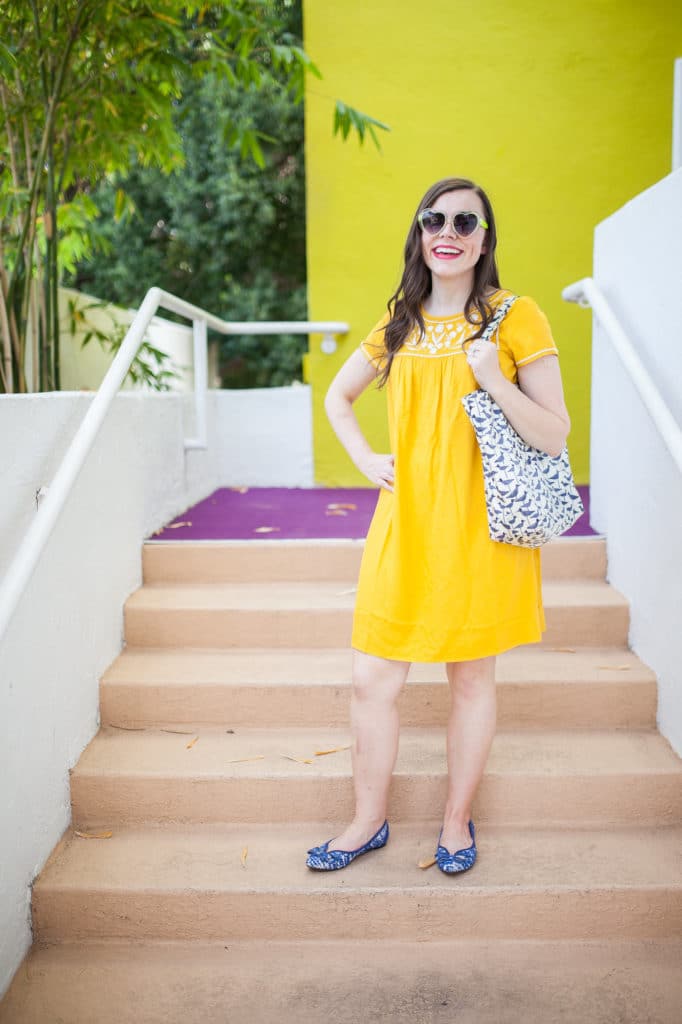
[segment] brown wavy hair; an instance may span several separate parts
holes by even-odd
[[[464,307],[465,319],[477,329],[466,341],[471,341],[481,335],[494,315],[494,310],[486,298],[486,291],[500,286],[495,254],[497,239],[495,220],[490,200],[482,188],[472,181],[464,178],[447,178],[439,181],[429,188],[419,203],[407,236],[404,252],[404,268],[399,287],[386,303],[390,317],[385,329],[384,337],[385,357],[377,383],[380,388],[387,384],[394,356],[415,326],[424,334],[425,328],[421,308],[432,289],[431,274],[422,257],[421,232],[418,221],[419,211],[430,207],[443,194],[460,190],[473,190],[482,201],[487,223],[486,252],[482,253],[474,269],[474,283]]]

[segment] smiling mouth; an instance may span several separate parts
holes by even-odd
[[[436,246],[432,251],[437,258],[444,258],[448,259],[455,258],[461,255],[463,251],[457,248],[449,246]]]

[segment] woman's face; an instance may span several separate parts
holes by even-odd
[[[455,214],[463,212],[473,212],[478,214],[485,220],[486,214],[482,201],[474,190],[457,190],[443,194],[429,206],[429,209],[442,212],[446,215],[446,223],[438,234],[432,235],[425,231],[421,231],[421,248],[423,260],[433,277],[446,282],[464,277],[473,280],[474,269],[482,253],[486,251],[487,231],[479,224],[471,236],[464,238],[457,236],[452,225],[452,219]]]

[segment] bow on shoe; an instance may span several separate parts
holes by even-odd
[[[330,840],[325,843],[318,846],[314,846],[307,851],[308,854],[319,854],[325,852],[327,847]]]
[[[354,851],[329,851],[328,846],[332,839],[321,845],[310,849],[306,863],[309,868],[316,870],[338,870],[346,867],[356,858],[372,850],[381,848],[386,845],[389,835],[389,827],[386,820],[379,830],[366,844]]]
[[[469,820],[469,830],[472,840],[472,846],[451,853],[439,843],[442,835],[442,828],[439,837],[439,842],[436,853],[436,861],[440,870],[448,874],[461,872],[470,869],[474,864],[476,860],[477,854],[475,839],[475,831],[473,821]]]

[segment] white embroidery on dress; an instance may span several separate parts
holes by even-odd
[[[461,313],[448,319],[432,319],[424,317],[425,331],[421,334],[417,326],[413,328],[408,337],[395,354],[395,359],[402,356],[441,357],[467,354],[462,345],[478,331],[478,325],[467,320]],[[381,336],[381,342],[374,343],[368,339],[361,343],[360,347],[367,359],[378,366],[385,354],[382,331],[377,331]],[[516,361],[517,367],[548,354],[559,355],[557,347],[553,344]],[[498,309],[505,300],[504,293],[498,293],[503,300],[493,302],[493,308]],[[499,324],[494,336],[499,349]],[[509,352],[509,357],[514,361],[513,355]]]
[[[430,321],[425,318],[425,330],[423,336],[416,327],[412,331],[396,355],[439,355],[464,354],[462,344],[465,340],[475,333],[478,328],[463,318],[444,321]]]

